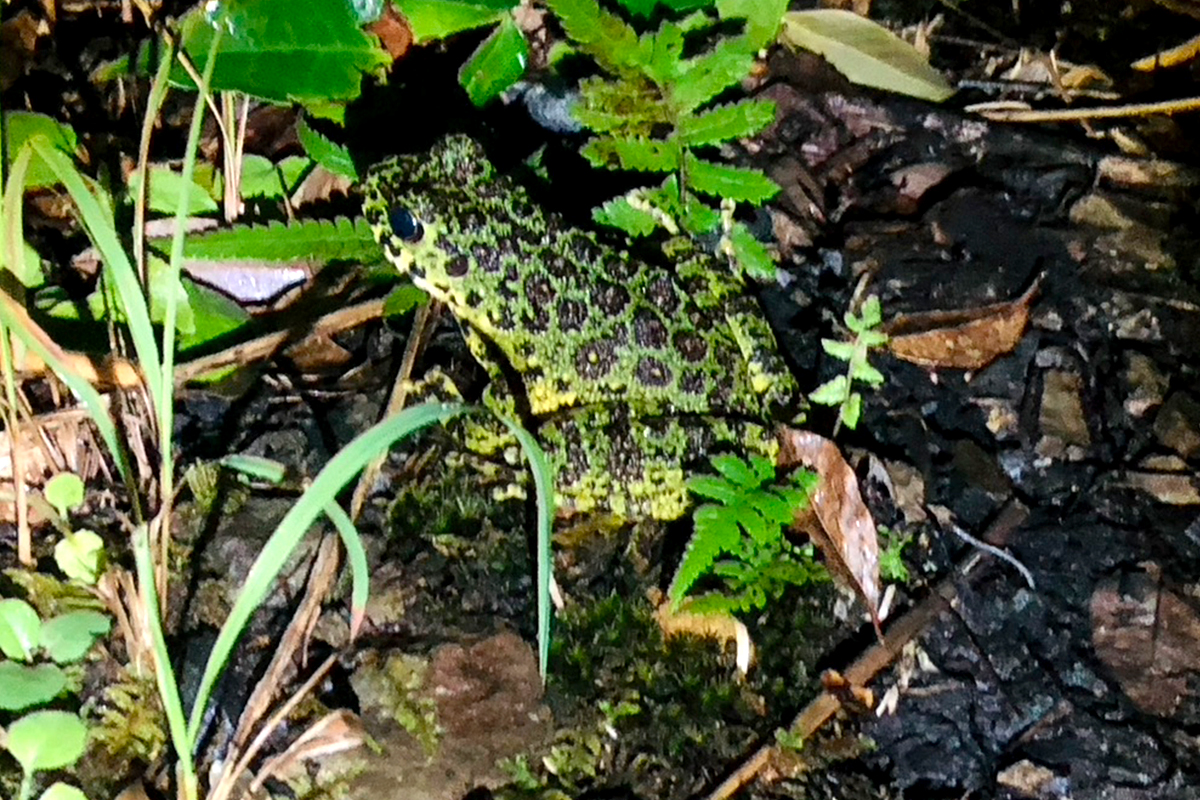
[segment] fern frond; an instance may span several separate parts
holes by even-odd
[[[381,251],[365,219],[353,220],[340,218],[335,220],[310,220],[289,224],[275,222],[265,225],[237,226],[187,238],[184,249],[184,259],[209,261],[318,262],[340,260],[372,263],[381,259]]]
[[[755,134],[771,123],[775,117],[775,102],[762,100],[746,100],[740,102],[718,106],[701,114],[684,116],[679,121],[673,138],[690,147],[714,145]]]
[[[547,0],[547,5],[558,19],[567,35],[579,49],[594,58],[601,67],[616,74],[623,74],[636,70],[641,54],[638,37],[635,31],[619,17],[603,9],[593,0]]]

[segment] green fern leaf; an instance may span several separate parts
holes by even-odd
[[[667,111],[662,102],[660,92],[639,73],[610,80],[597,76],[584,79],[580,84],[580,101],[573,112],[576,119],[592,131],[599,134],[610,133],[630,137],[638,136],[649,137],[656,127],[668,123]]]
[[[682,58],[684,42],[684,30],[678,25],[669,21],[663,23],[654,35],[643,35],[640,43],[643,53],[642,60],[646,76],[659,85],[668,85],[674,81],[683,69]]]
[[[702,193],[726,199],[757,204],[764,202],[774,196],[780,191],[780,187],[759,171],[718,164],[702,159],[692,157],[687,160],[687,169],[691,187]]]
[[[739,37],[722,41],[709,52],[683,63],[683,67],[676,81],[670,87],[670,102],[680,114],[691,112],[714,98],[749,74],[753,64],[755,50],[750,49]]]
[[[730,552],[737,547],[740,539],[739,527],[726,507],[713,505],[703,505],[694,513],[695,531],[689,543],[669,589],[668,595],[674,604],[678,603],[695,581],[708,572],[716,559],[722,552]]]
[[[770,491],[763,491],[756,499],[756,506],[759,512],[766,521],[777,528],[791,523],[797,506],[781,495]]]
[[[723,478],[710,475],[696,475],[688,478],[687,485],[691,492],[700,496],[715,500],[724,505],[730,505],[741,495],[743,489]]]
[[[641,52],[636,32],[619,17],[600,8],[594,0],[547,0],[547,5],[558,19],[568,37],[572,40],[578,49],[592,57],[604,70],[617,74],[623,74],[636,69]]]
[[[756,508],[759,493],[756,492],[747,497],[742,498],[741,502],[731,507],[743,530],[750,536],[751,540],[760,545],[764,544],[770,535],[769,530],[778,533],[778,525],[770,526]]]
[[[600,224],[615,227],[623,231],[628,235],[635,238],[650,234],[659,227],[661,221],[652,214],[642,209],[634,207],[625,197],[619,197],[605,203],[600,207],[593,210],[593,219]]]
[[[290,262],[301,261],[322,263],[337,260],[373,263],[381,259],[380,249],[365,219],[352,220],[341,218],[333,221],[313,220],[290,224],[274,222],[264,226],[239,226],[190,237],[185,242],[184,257],[191,261],[237,261]]]
[[[776,470],[775,463],[769,459],[759,454],[755,453],[749,456],[748,462],[756,477],[760,485],[775,478],[776,474]]]
[[[716,5],[722,19],[741,18],[745,20],[744,36],[750,49],[756,51],[766,47],[773,43],[783,23],[783,16],[789,5],[788,0],[717,0]]]
[[[751,466],[737,455],[714,455],[710,460],[714,469],[732,483],[744,488],[757,489],[762,483]]]
[[[583,155],[594,165],[611,167],[615,165],[628,170],[664,172],[674,171],[679,167],[682,155],[681,147],[677,142],[650,139],[642,137],[627,138],[615,137],[593,138],[583,149]]]
[[[720,106],[694,116],[684,116],[679,121],[673,137],[683,144],[692,147],[715,145],[727,141],[752,135],[769,125],[775,118],[775,102],[758,100],[747,100],[736,103]]]
[[[729,234],[729,240],[738,263],[752,279],[770,282],[775,280],[777,268],[767,249],[750,231],[742,222],[735,222]]]

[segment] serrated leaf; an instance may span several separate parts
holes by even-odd
[[[282,198],[285,194],[286,190],[280,175],[275,166],[268,158],[255,154],[248,154],[243,156],[240,188],[242,197],[247,198],[260,197],[270,199]]]
[[[862,394],[855,392],[850,395],[840,412],[840,416],[842,421],[848,429],[855,430],[861,415],[862,407]]]
[[[866,360],[852,364],[850,372],[851,378],[862,382],[872,386],[879,386],[883,384],[885,379],[883,374],[880,372],[868,362]]]
[[[889,340],[889,336],[885,333],[873,330],[866,330],[859,334],[859,340],[866,348],[876,348],[888,344]]]
[[[706,573],[722,551],[735,547],[740,535],[739,529],[724,507],[712,505],[702,505],[694,512],[693,517],[696,530],[686,549],[668,590],[668,595],[674,604],[678,603],[697,579]]]
[[[360,178],[353,160],[350,155],[348,148],[335,142],[310,126],[303,116],[297,126],[297,136],[307,155],[331,173],[344,177],[357,183]]]
[[[849,390],[849,380],[845,374],[838,376],[823,384],[808,396],[810,401],[819,405],[839,405],[847,398]]]
[[[511,16],[505,15],[498,26],[477,48],[460,69],[458,79],[474,105],[481,107],[515,84],[524,74],[529,55],[527,40]]]
[[[749,276],[756,280],[774,281],[776,273],[776,265],[765,245],[756,238],[743,223],[735,222],[729,234],[729,240],[733,248],[734,255],[737,261]]]
[[[773,461],[758,453],[751,453],[747,460],[758,481],[759,485],[775,478],[776,472],[776,466]]]
[[[428,296],[423,290],[412,284],[402,284],[391,291],[385,299],[382,314],[384,318],[402,315],[415,308],[428,302]]]
[[[420,44],[433,40],[442,39],[459,32],[470,30],[497,22],[508,13],[514,4],[508,0],[397,0],[397,4],[412,30],[416,43]]]
[[[768,541],[769,533],[769,527],[767,523],[754,506],[757,496],[750,500],[745,500],[732,509],[736,514],[741,527],[752,540],[760,544]]]
[[[639,137],[630,138],[622,137],[597,137],[590,140],[582,151],[584,155],[593,165],[639,171],[669,172],[678,169],[682,153],[678,142],[650,139]]]
[[[608,201],[601,206],[593,210],[592,216],[597,223],[614,227],[623,231],[628,235],[635,238],[653,233],[659,226],[660,222],[654,215],[642,209],[632,206],[625,197],[619,197]]]
[[[192,310],[193,324],[193,331],[189,334],[179,337],[179,349],[183,351],[204,345],[236,331],[250,323],[252,316],[240,305],[226,296],[207,287],[185,279],[182,283],[188,295],[188,303]]]
[[[785,13],[781,41],[793,47],[803,48],[821,55],[850,80],[862,85],[899,93],[940,103],[953,95],[954,89],[937,70],[933,69],[922,54],[909,44],[878,24],[851,12],[837,9],[817,9]]]
[[[687,485],[690,491],[696,495],[718,501],[721,505],[727,505],[734,502],[741,494],[743,489],[723,478],[710,475],[695,475],[688,478]]]
[[[277,103],[299,102],[311,108],[355,99],[360,93],[363,73],[382,71],[391,60],[376,38],[362,31],[353,8],[343,0],[226,0],[218,5],[219,19],[210,19],[205,6],[196,6],[182,21],[182,45],[199,70],[209,54],[215,24],[223,27],[210,87],[214,91],[236,90]],[[196,88],[184,69],[174,66],[171,75],[172,81],[189,89]]]
[[[745,488],[756,488],[762,484],[752,469],[742,458],[734,455],[717,455],[710,458],[710,462],[715,470],[731,482]]]
[[[289,224],[274,222],[267,225],[239,226],[188,237],[185,241],[184,261],[235,262],[257,261],[289,263],[300,261],[308,263],[340,260],[373,263],[381,258],[380,249],[365,219],[309,220]]]
[[[827,339],[822,339],[821,344],[824,351],[829,355],[842,361],[848,362],[853,358],[855,351],[855,345],[851,342]]]
[[[775,102],[762,100],[747,100],[736,103],[720,106],[699,114],[681,117],[672,138],[690,147],[713,145],[754,134],[769,125],[775,119]]]
[[[0,661],[0,710],[15,711],[46,704],[62,693],[66,686],[66,677],[61,668],[52,664],[24,665],[11,661]]]
[[[633,14],[642,17],[649,17],[658,3],[658,0],[618,0],[619,4]]]
[[[687,113],[703,105],[743,79],[753,67],[755,50],[748,47],[745,42],[735,39],[725,39],[718,43],[711,51],[685,62],[676,81],[668,87],[670,91],[669,100],[679,113]]]
[[[746,26],[744,34],[748,47],[754,51],[764,48],[773,43],[782,23],[784,14],[788,7],[788,0],[716,0],[716,7],[722,19],[740,18],[745,19]]]
[[[765,520],[777,526],[781,526],[791,522],[795,507],[788,499],[775,491],[764,491],[756,499],[756,506]]]
[[[690,187],[699,192],[724,199],[759,204],[773,197],[780,191],[780,187],[759,171],[714,163],[701,158],[689,157],[687,161],[687,174]]]
[[[861,309],[861,318],[868,328],[881,324],[882,318],[881,303],[877,295],[870,295],[865,301]]]
[[[712,233],[716,230],[721,223],[721,217],[720,212],[712,208],[691,193],[686,193],[684,200],[684,208],[678,219],[683,229],[695,236]]]
[[[651,35],[646,33],[640,38],[639,43],[643,53],[642,60],[646,75],[657,84],[669,84],[675,80],[683,67],[682,58],[684,43],[684,31],[679,25],[669,21],[664,21],[657,32]]]
[[[579,50],[591,56],[605,70],[618,74],[622,74],[638,65],[637,59],[640,52],[638,37],[635,30],[617,16],[600,8],[594,0],[547,0],[546,4],[558,19],[565,32]]]

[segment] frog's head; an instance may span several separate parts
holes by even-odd
[[[443,139],[429,152],[392,158],[372,168],[364,183],[364,213],[376,237],[384,247],[387,258],[402,271],[426,283],[441,284],[454,273],[455,235],[463,228],[458,219],[472,206],[482,185],[491,181],[494,170],[481,147],[465,135],[452,135]]]

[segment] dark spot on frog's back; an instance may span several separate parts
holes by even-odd
[[[557,306],[558,322],[559,328],[564,331],[571,332],[582,330],[588,318],[588,312],[586,306],[580,301],[567,298],[559,301]]]
[[[655,349],[661,349],[665,347],[668,341],[668,334],[667,327],[658,316],[655,311],[649,308],[640,308],[636,313],[633,321],[634,331],[634,340],[643,347]]]
[[[690,370],[683,373],[679,382],[679,387],[681,391],[689,395],[700,397],[704,395],[707,389],[707,383],[705,375],[701,372],[694,370]]]
[[[665,363],[658,359],[650,357],[643,357],[639,360],[636,370],[637,378],[644,385],[657,388],[669,386],[673,378],[671,370]]]
[[[555,298],[555,291],[550,279],[543,275],[532,275],[526,279],[524,286],[525,294],[530,304],[539,309],[547,309],[552,305]]]
[[[543,259],[543,264],[548,274],[559,279],[567,278],[575,274],[577,271],[574,265],[560,253]]]
[[[614,343],[608,340],[601,339],[596,341],[585,344],[578,349],[575,358],[576,369],[580,376],[589,380],[595,380],[603,377],[610,372],[616,361]]]
[[[678,308],[679,302],[674,281],[667,275],[656,279],[647,287],[646,295],[652,305],[666,315],[672,315]]]
[[[617,316],[623,313],[629,302],[629,292],[624,288],[616,284],[604,282],[596,285],[593,291],[593,300],[596,306],[607,315]]]
[[[449,259],[446,268],[447,273],[450,277],[459,278],[466,276],[470,270],[470,260],[465,256],[459,256]]]
[[[684,360],[690,363],[698,363],[704,360],[708,352],[708,345],[704,338],[694,331],[682,331],[675,334],[674,339],[674,346]]]

